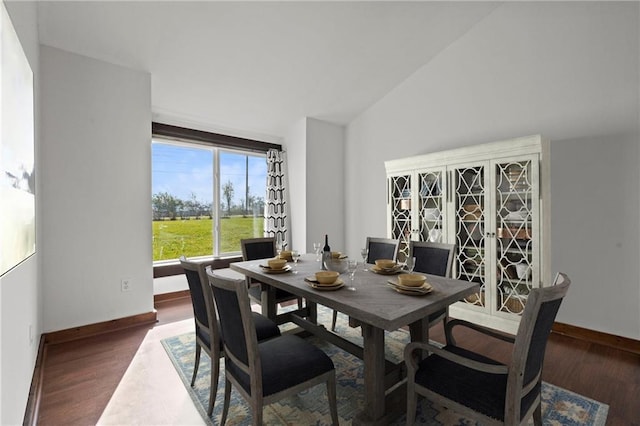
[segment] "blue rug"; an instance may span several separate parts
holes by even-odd
[[[190,386],[195,350],[194,333],[188,333],[162,340],[162,343],[205,422],[210,425],[219,423],[223,406],[224,384],[224,360],[221,360],[220,381],[213,415],[209,419],[206,414],[209,390],[210,360],[206,354],[202,355],[197,379],[194,388]],[[542,384],[542,405],[544,425],[577,426],[590,425],[605,426],[609,406],[547,383]],[[331,424],[325,386],[320,385],[292,397],[283,399],[264,408],[264,425],[318,425]],[[338,409],[341,424],[348,424],[362,408],[363,369],[361,360],[345,351],[319,339],[307,339],[326,352],[332,359],[336,368]],[[475,423],[454,412],[435,405],[420,397],[416,423],[430,425],[475,425]],[[231,401],[227,425],[251,425],[251,416],[249,407],[234,389],[231,396]],[[403,349],[409,339],[408,333],[400,330],[385,335],[387,359],[397,361],[401,360]],[[344,316],[338,315],[337,333],[360,345],[362,341],[359,331],[348,326]],[[331,319],[331,310],[318,306],[319,322],[329,327]],[[405,416],[394,421],[393,425],[405,425]]]

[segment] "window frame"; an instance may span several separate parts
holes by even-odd
[[[206,146],[234,152],[243,151],[266,153],[271,149],[282,150],[282,145],[262,141],[215,133],[156,122],[152,122],[152,137],[166,140]],[[161,264],[153,264],[153,274],[154,278],[177,275],[184,273],[178,261],[165,261]],[[216,256],[210,255],[201,258],[213,260],[213,268],[225,268],[232,262],[241,260],[241,256],[236,255],[224,256]],[[219,190],[214,185],[214,195],[213,204],[219,207]],[[219,164],[215,168],[217,175],[213,178],[219,180]],[[219,162],[219,155],[215,154],[215,161]],[[219,229],[213,230],[219,238]]]

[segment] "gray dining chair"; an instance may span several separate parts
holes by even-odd
[[[570,285],[570,279],[565,274],[559,273],[551,287],[531,289],[515,337],[491,330],[466,321],[455,319],[445,323],[446,346],[441,347],[425,342],[412,342],[405,347],[404,357],[407,368],[407,425],[414,425],[417,406],[417,396],[421,395],[436,403],[485,425],[523,425],[533,415],[534,425],[542,425],[541,397],[542,371],[547,341],[557,313]],[[458,326],[472,329],[489,337],[513,343],[511,360],[506,365],[479,353],[457,346],[452,330]],[[422,360],[416,357],[428,350],[429,356]]]
[[[425,242],[411,241],[409,245],[409,258],[415,258],[414,268],[414,272],[417,272],[451,278],[452,272],[453,259],[455,250],[455,244],[432,242]],[[442,320],[447,321],[448,315],[448,308],[445,308],[429,315],[428,319],[429,327],[433,326]]]
[[[333,362],[323,351],[295,335],[287,334],[265,341],[258,342],[254,326],[247,287],[244,280],[224,277],[212,271],[207,274],[212,287],[218,312],[225,357],[225,389],[224,406],[220,424],[224,426],[228,413],[232,385],[251,407],[253,425],[261,425],[263,417],[263,406],[322,383],[326,382],[330,413],[333,424],[338,425],[336,393],[336,376]]]
[[[212,262],[199,262],[187,260],[186,256],[181,256],[179,260],[188,282],[194,315],[196,341],[194,367],[191,383],[192,388],[194,386],[199,367],[202,349],[211,358],[209,403],[207,412],[209,416],[212,414],[214,406],[219,379],[219,360],[222,354],[222,343],[219,332],[212,291],[205,270]],[[257,313],[252,313],[257,335],[260,341],[281,335],[280,330],[274,322]]]
[[[302,309],[303,305],[302,298],[284,290],[278,289],[247,277],[246,281],[249,288],[249,296],[262,305],[262,314],[266,316],[276,315],[277,309],[277,305],[292,300],[296,300],[298,304],[298,309]],[[243,261],[273,258],[277,256],[276,245],[276,241],[274,237],[261,237],[255,238],[243,239],[240,241]],[[275,306],[264,306],[262,292],[273,292],[273,297],[264,299],[275,300]]]
[[[377,260],[382,259],[390,259],[396,261],[398,254],[400,241],[397,239],[371,237],[367,237],[366,243],[366,247],[368,250],[367,263],[372,264]]]

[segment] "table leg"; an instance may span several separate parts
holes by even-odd
[[[277,290],[273,287],[263,283],[261,283],[261,306],[262,314],[268,318],[276,322],[277,310],[277,306],[275,294]]]
[[[429,327],[428,318],[425,318],[412,323],[409,325],[411,340],[413,342],[429,342]],[[414,355],[420,359],[424,359],[427,355],[426,351],[421,351],[420,355]]]
[[[365,323],[361,324],[363,339],[364,353],[364,395],[365,399],[363,412],[359,413],[353,420],[354,425],[366,425],[386,424],[387,420],[385,416],[385,364],[384,341],[384,330]]]

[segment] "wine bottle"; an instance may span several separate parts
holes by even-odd
[[[325,234],[325,243],[323,249],[322,259],[322,263],[321,267],[323,270],[327,269],[326,264],[328,262],[331,257],[331,251],[330,247],[328,243],[328,236],[329,235]]]

